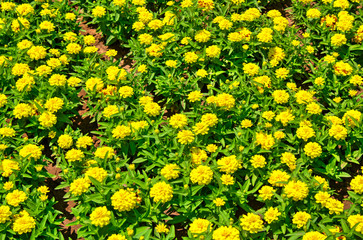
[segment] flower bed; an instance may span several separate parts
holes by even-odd
[[[1,178],[0,235],[2,239],[65,239],[61,231],[65,210],[53,207],[62,199],[54,197],[55,191],[65,190],[64,201],[75,202],[70,212],[76,219],[69,225],[79,225],[76,238],[117,240],[128,239],[304,239],[363,239],[362,195],[363,179],[361,165],[362,147],[362,104],[361,100],[363,39],[362,2],[357,0],[270,2],[265,1],[221,0],[146,1],[142,0],[91,1],[46,1],[0,2],[0,36]],[[82,31],[80,20],[86,21],[101,33],[105,44],[128,50],[134,65],[126,70],[121,67],[123,60],[113,48],[101,54],[94,36]],[[54,175],[48,172],[50,166],[59,167],[59,180],[56,189],[49,181]]]

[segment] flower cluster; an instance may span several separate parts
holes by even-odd
[[[2,205],[0,209],[1,233],[4,239],[59,239],[63,219],[53,205],[60,200],[54,189],[67,189],[63,199],[77,203],[70,211],[79,227],[77,238],[118,240],[135,239],[173,239],[180,235],[183,239],[237,240],[242,239],[361,239],[363,232],[362,215],[363,169],[359,169],[362,154],[361,147],[363,130],[361,98],[363,75],[361,56],[363,36],[362,2],[357,0],[310,1],[302,0],[289,2],[289,10],[275,10],[273,2],[259,1],[253,3],[243,0],[191,0],[169,1],[133,0],[91,1],[15,1],[1,1],[0,6],[0,67],[2,79],[0,83],[0,168]],[[96,27],[97,35],[87,30],[81,19]],[[109,49],[104,50],[102,39]],[[109,46],[118,46],[117,51]]]

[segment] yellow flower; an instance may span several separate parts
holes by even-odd
[[[103,147],[98,147],[95,152],[94,155],[99,158],[104,159],[107,155],[107,159],[109,159],[113,157],[115,155],[114,150],[113,148],[106,146],[101,146]]]
[[[167,60],[165,63],[165,65],[172,68],[176,68],[177,64],[177,61],[175,60]]]
[[[75,20],[76,19],[76,15],[75,14],[71,12],[72,13],[66,13],[65,15],[65,19],[68,20]]]
[[[115,114],[119,113],[119,107],[118,109],[117,105],[110,105],[106,107],[105,107],[102,113],[106,118],[110,118]]]
[[[42,46],[32,46],[27,52],[27,53],[31,59],[36,60],[44,59],[46,56],[46,49]]]
[[[357,215],[350,215],[347,220],[350,226],[350,228],[356,227],[355,228],[354,230],[360,233],[363,233],[363,216],[359,214],[355,214]]]
[[[206,123],[202,122],[198,122],[200,123],[196,123],[194,127],[193,125],[193,133],[194,131],[195,135],[199,135],[199,134],[203,135],[207,134],[209,130],[209,126]]]
[[[36,225],[36,222],[34,218],[30,216],[29,215],[26,211],[23,215],[15,219],[14,223],[13,224],[12,230],[20,235],[24,233],[27,233],[32,231],[32,229],[34,229]]]
[[[225,201],[221,198],[215,198],[217,199],[213,200],[213,203],[218,207],[224,206],[225,205]]]
[[[14,186],[13,182],[8,181],[4,183],[3,188],[3,189],[7,191],[11,190]],[[0,211],[0,224],[1,222],[1,210]],[[1,209],[1,206],[0,208]]]
[[[262,117],[269,121],[270,121],[275,117],[275,113],[271,111],[266,111],[262,113]]]
[[[50,192],[49,188],[46,186],[41,186],[37,188],[38,189],[36,190],[42,194],[46,194]]]
[[[34,168],[35,168],[37,172],[39,172],[43,169],[43,165],[35,165]]]
[[[305,154],[313,159],[318,157],[320,156],[322,152],[322,148],[321,147],[318,143],[314,142],[310,142],[305,145],[304,150]]]
[[[95,17],[103,17],[106,13],[106,9],[104,7],[100,6],[96,6],[96,7],[92,9],[92,15]]]
[[[153,20],[148,23],[148,27],[153,30],[156,30],[162,28],[163,24],[164,25],[162,21],[158,19],[155,19]]]
[[[292,45],[296,47],[300,45],[300,42],[296,40],[294,40],[290,43],[292,43]]]
[[[67,134],[64,134],[59,137],[57,142],[59,147],[63,149],[68,149],[72,146],[73,142],[73,140],[71,136]]]
[[[128,189],[120,189],[120,190],[113,194],[111,198],[111,204],[114,208],[115,209],[121,212],[124,211],[130,211],[136,207],[137,202],[137,198],[136,193]]]
[[[0,92],[0,108],[4,106],[5,106],[5,105],[7,102],[7,96],[5,94],[1,94]]]
[[[206,148],[208,152],[212,153],[216,152],[217,148],[218,149],[217,145],[213,144],[209,144],[209,146],[208,144]]]
[[[264,219],[270,224],[272,222],[278,220],[278,218],[281,214],[277,208],[271,207],[265,212],[264,217]]]
[[[256,168],[263,168],[266,164],[266,159],[261,155],[255,155],[251,157],[250,161],[253,167]]]
[[[274,9],[275,10],[269,10],[266,15],[271,18],[281,17],[282,16],[280,12],[279,11]]]
[[[250,76],[254,76],[257,75],[260,69],[259,66],[253,63],[248,63],[244,65],[243,68],[244,73]]]
[[[32,76],[27,73],[25,74],[24,74],[22,78],[18,79],[16,83],[16,87],[18,91],[30,91],[33,87],[35,85],[35,81],[33,76]]]
[[[27,15],[31,13],[34,13],[34,9],[30,4],[26,3],[25,4],[21,4],[16,7],[16,11],[19,15],[23,16]]]
[[[312,54],[314,52],[314,48],[313,47],[309,45],[309,46],[306,47],[306,49],[308,52],[308,53]]]
[[[223,174],[220,179],[221,179],[223,185],[233,185],[235,183],[235,179],[233,178],[234,177],[228,174]]]
[[[40,158],[42,154],[42,152],[41,148],[33,144],[27,144],[19,151],[19,155],[24,158],[29,157],[34,158],[36,160]]]
[[[188,144],[193,142],[195,137],[194,136],[193,132],[189,130],[182,130],[178,132],[177,136],[178,142],[180,142],[182,144]]]
[[[331,45],[338,47],[342,46],[342,45],[346,44],[347,40],[344,34],[336,34],[331,37]]]
[[[70,184],[70,191],[73,195],[78,196],[82,194],[87,191],[90,186],[88,179],[84,178],[79,178],[75,180]]]
[[[288,125],[286,124],[294,120],[295,118],[295,117],[291,112],[290,110],[285,110],[287,111],[282,112],[277,115],[275,119],[277,120],[275,121],[280,121],[283,125],[284,126]]]
[[[283,104],[288,102],[289,98],[289,94],[284,90],[276,90],[272,93],[272,97],[273,97],[275,102],[278,104]]]
[[[128,126],[118,125],[120,126],[115,126],[117,127],[112,130],[112,136],[117,139],[124,139],[126,137],[131,135],[131,128]]]
[[[200,101],[203,96],[203,95],[200,91],[196,90],[197,91],[190,92],[188,95],[188,99],[191,103],[192,102]]]
[[[138,66],[137,70],[141,73],[146,73],[147,71],[147,66],[144,64],[142,64]]]
[[[157,182],[150,190],[150,197],[153,198],[154,202],[158,202],[160,201],[163,203],[165,203],[173,199],[173,190],[171,185],[166,183],[167,182]]]
[[[213,172],[210,167],[202,165],[199,165],[199,166],[191,171],[190,175],[190,179],[194,184],[196,183],[199,185],[207,185],[212,181],[213,177]]]
[[[169,231],[169,230],[165,224],[163,223],[159,223],[155,228],[155,230],[159,233],[166,233],[166,235]]]
[[[290,71],[288,69],[284,68],[280,68],[276,70],[275,73],[276,77],[279,78],[283,79],[287,78]]]
[[[169,122],[169,123],[173,128],[177,128],[176,129],[185,127],[187,124],[187,120],[188,120],[187,116],[186,116],[183,114],[176,114],[172,116],[171,115]]]
[[[196,219],[195,218],[191,224],[190,223],[189,231],[192,233],[196,234],[200,234],[206,232],[208,229],[211,230],[212,226],[211,222],[205,219],[199,218]]]
[[[313,114],[320,114],[322,111],[321,107],[317,103],[313,102],[311,103],[309,103],[306,107],[306,111],[307,109],[308,113]]]
[[[350,186],[353,191],[358,194],[362,194],[363,192],[363,177],[362,175],[358,175],[354,177],[351,181]]]
[[[338,214],[342,213],[344,209],[344,204],[338,200],[337,199],[329,198],[329,200],[328,198],[324,204],[324,207],[328,208],[329,212],[329,214],[334,214],[332,213]]]
[[[20,103],[16,105],[13,111],[13,116],[14,114],[15,118],[20,119],[24,117],[28,117],[32,115],[32,107],[28,104],[22,103]]]
[[[306,141],[310,138],[315,136],[315,132],[314,129],[308,126],[301,126],[297,129],[296,134],[296,136],[300,139],[304,139],[302,140]]]
[[[273,31],[271,28],[261,28],[260,34],[259,32],[257,35],[257,37],[258,41],[262,42],[267,43],[272,41],[273,37],[272,35]]]
[[[23,29],[26,28],[24,29],[29,29],[30,25],[30,23],[27,19],[20,17],[18,18],[13,20],[11,26],[11,27],[13,31],[14,32],[18,32]]]
[[[219,107],[225,108],[226,110],[230,110],[235,104],[235,99],[232,95],[225,93],[221,93],[216,96],[216,105]],[[207,101],[208,103],[208,100]]]
[[[286,137],[284,136],[286,136],[284,132],[280,131],[276,131],[278,132],[275,132],[273,136],[274,136],[274,138],[278,139],[282,139]],[[272,128],[272,125],[271,126]]]
[[[105,54],[106,56],[111,57],[115,57],[116,56],[118,52],[117,51],[113,49],[109,49]]]
[[[184,54],[184,58],[185,62],[190,64],[193,63],[197,62],[198,58],[198,55],[194,52],[188,52]]]
[[[156,116],[160,115],[161,108],[157,103],[153,102],[149,102],[144,105],[144,111],[147,115],[152,116]]]
[[[261,132],[256,134],[256,139],[255,143],[258,145],[261,145],[261,148],[267,150],[271,149],[275,143],[275,141],[272,135],[270,134],[266,134]]]
[[[294,170],[296,167],[296,159],[295,155],[289,152],[284,152],[284,154],[283,152],[281,156],[280,160],[281,158],[281,163],[283,163],[287,165],[290,169],[290,170]]]
[[[204,69],[200,69],[196,72],[196,76],[204,78],[204,77],[208,76],[208,72]]]
[[[86,82],[86,90],[91,91],[95,90],[99,92],[100,91],[101,91],[104,86],[104,84],[102,80],[102,79],[95,77],[91,77],[93,78],[89,78]]]
[[[211,33],[208,31],[204,29],[204,30],[199,31],[195,36],[195,40],[198,42],[203,43],[209,41],[210,37],[211,37]],[[187,45],[188,44],[187,41],[188,40],[190,40],[190,38],[187,38],[185,42],[187,42],[185,43],[181,43]]]
[[[41,194],[39,198],[40,198],[40,200],[44,202],[45,201],[49,198],[48,197],[46,194]]]
[[[297,228],[301,228],[307,224],[307,221],[311,219],[311,215],[303,211],[298,211],[300,212],[295,213],[292,220],[293,224],[296,224],[297,226]]]
[[[262,230],[263,230],[263,222],[260,216],[256,214],[251,213],[247,213],[245,216],[244,214],[240,220],[241,221],[240,225],[242,226],[242,229],[251,233],[256,233]]]
[[[206,56],[213,58],[217,57],[219,56],[221,52],[221,48],[216,45],[213,45],[206,48]]]
[[[292,83],[290,82],[286,84],[287,88],[291,89],[292,91],[296,91],[297,89],[296,83]]]
[[[212,240],[240,240],[240,235],[239,230],[231,226],[223,226],[221,227],[220,227],[215,230],[214,230],[212,238],[214,239]]]
[[[308,188],[307,184],[301,181],[297,180],[298,181],[291,181],[285,186],[284,191],[286,195],[288,198],[292,198],[294,201],[298,201],[302,200],[306,198],[309,192],[309,188]]]
[[[138,131],[136,130],[143,129],[144,129],[148,127],[148,123],[145,121],[138,121],[134,122],[130,122],[129,124],[131,125],[132,129]]]
[[[48,111],[52,113],[56,112],[62,108],[64,104],[64,103],[63,99],[57,97],[53,97],[53,98],[48,99],[44,105],[44,106]]]
[[[335,124],[333,124],[329,130],[329,135],[333,137],[337,140],[341,140],[346,138],[347,136],[347,130],[344,126]]]
[[[241,126],[243,128],[248,128],[252,126],[253,126],[253,125],[252,121],[248,119],[244,119],[243,121],[242,119]]]
[[[319,176],[314,176],[314,180],[317,182],[313,185],[317,186],[322,185],[323,190],[325,191],[329,189],[329,184],[326,179],[323,178]]]
[[[362,77],[358,75],[355,75],[351,77],[349,81],[350,83],[356,86],[362,85],[363,83],[363,79]]]
[[[108,240],[126,240],[128,239],[124,236],[119,234],[113,234],[106,239]]]
[[[217,161],[218,167],[219,168],[221,172],[226,172],[224,173],[230,174],[236,172],[240,167],[241,169],[241,162],[238,160],[237,160],[235,155],[230,155],[232,156],[224,157],[223,157]]]
[[[82,80],[76,77],[71,77],[67,80],[68,86],[73,87],[77,86],[78,85],[82,82]]]
[[[282,187],[286,185],[288,180],[290,179],[290,175],[283,171],[279,170],[274,170],[270,175],[268,182],[272,185],[278,187]]]
[[[0,128],[0,135],[4,137],[14,137],[16,132],[15,130],[9,127],[2,127],[4,128]]]
[[[273,187],[269,186],[262,186],[260,190],[259,191],[259,197],[261,197],[264,201],[269,200],[273,197],[275,191]]]
[[[0,223],[2,224],[9,220],[10,220],[10,215],[11,217],[12,213],[9,206],[5,205],[1,205],[3,206],[0,206]]]
[[[49,128],[55,125],[57,121],[57,117],[52,113],[50,112],[45,112],[40,115],[39,120],[40,125],[46,128]]]
[[[323,86],[325,82],[324,78],[320,77],[316,77],[318,78],[315,78],[314,83],[319,86]]]
[[[99,182],[102,183],[103,181],[107,176],[107,171],[105,169],[98,167],[90,167],[92,168],[88,168],[88,169],[85,173],[85,179],[87,179],[91,184],[91,180],[88,178],[91,177],[95,179]]]
[[[3,151],[9,147],[5,144],[0,144],[0,151]]]
[[[203,115],[201,119],[201,122],[205,124],[209,127],[211,127],[215,126],[218,122],[218,118],[216,114],[211,113],[207,113]]]
[[[326,206],[325,205],[327,201],[330,197],[331,196],[328,192],[320,191],[316,194],[315,193],[314,199],[315,197],[316,202],[322,204],[322,206]]]
[[[311,231],[313,232],[309,232],[305,233],[302,240],[325,240],[327,237],[325,235],[315,231]]]
[[[310,18],[320,18],[321,14],[321,12],[317,9],[309,9],[306,14],[307,17]]]
[[[15,161],[6,159],[4,159],[1,163],[0,168],[2,172],[2,176],[7,177],[14,173],[14,169],[16,171],[20,170],[19,163]]]
[[[5,198],[7,203],[8,204],[15,207],[18,207],[20,203],[23,203],[28,198],[25,192],[15,189],[13,192],[8,193]]]
[[[107,210],[107,207],[105,206],[101,207],[98,207],[94,209],[90,215],[90,219],[92,224],[96,226],[103,227],[109,224],[110,222],[111,216],[111,212]]]
[[[43,21],[39,24],[39,28],[42,30],[47,30],[47,32],[51,32],[54,31],[55,27],[53,23],[49,21]]]
[[[356,122],[360,123],[361,116],[361,112],[360,112],[356,110],[350,110],[346,112],[343,116],[343,118],[342,118],[344,123],[346,123],[348,119],[348,122],[351,127],[357,126],[355,125],[357,124]]]
[[[352,65],[351,67],[349,63],[342,62],[344,61],[340,61],[336,63],[335,64],[333,67],[334,69],[334,73],[339,76],[347,76],[351,74],[353,70]]]
[[[180,167],[176,164],[166,164],[161,170],[161,175],[167,179],[168,180],[175,179],[179,177],[180,171]]]

